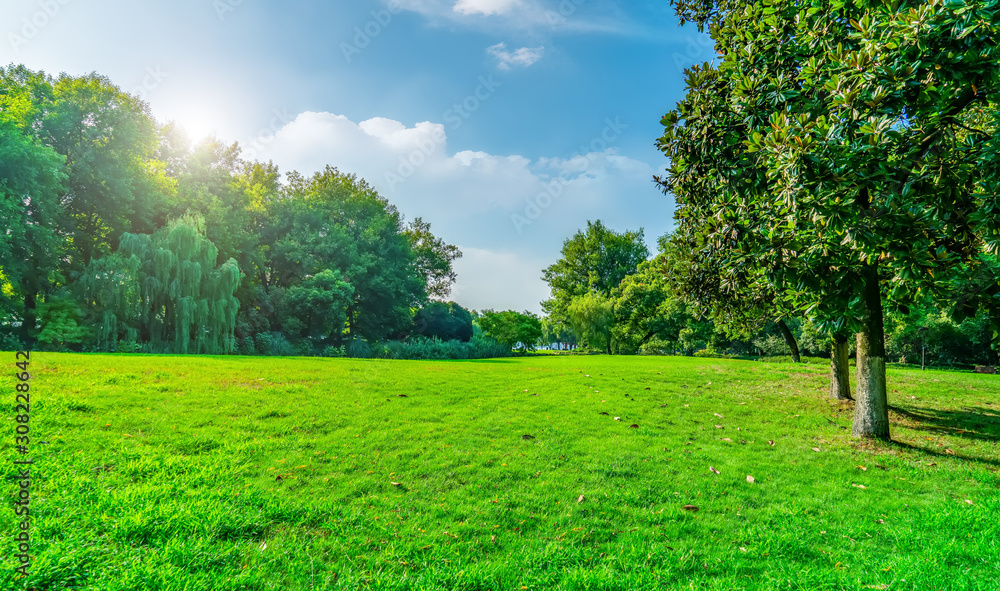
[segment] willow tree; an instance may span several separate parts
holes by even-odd
[[[99,346],[113,350],[121,340],[149,344],[151,350],[182,354],[191,353],[223,354],[235,351],[235,327],[239,304],[235,294],[243,274],[233,258],[217,266],[218,249],[205,236],[204,220],[196,216],[184,216],[153,234],[123,234],[117,253],[95,260],[89,265],[82,283],[88,307],[95,312]]]
[[[699,244],[726,248],[726,256],[717,257],[727,270],[751,274],[761,270],[782,301],[836,333],[857,332],[858,382],[853,434],[862,437],[889,438],[883,311],[886,304],[902,310],[925,293],[937,293],[950,276],[972,264],[982,247],[995,250],[1000,239],[996,173],[998,147],[995,138],[965,123],[983,109],[995,114],[999,90],[997,37],[1000,9],[995,2],[839,2],[768,0],[763,2],[684,0],[676,2],[680,16],[708,26],[720,55],[720,65],[692,68],[688,73],[689,94],[663,121],[666,131],[659,145],[672,161],[663,185],[678,198],[678,224],[693,229]]]

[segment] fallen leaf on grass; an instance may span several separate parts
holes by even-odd
[[[965,502],[970,505],[972,505],[975,503],[971,500],[966,499]]]
[[[408,395],[402,394],[398,395],[396,396],[398,397],[408,397]]]
[[[616,421],[620,421],[621,419],[621,417],[614,417],[615,422]]]
[[[536,438],[532,435],[526,434],[522,436],[523,441],[524,440],[532,440]]]
[[[883,519],[878,519],[874,521],[876,522],[874,523],[879,524],[884,524],[885,522],[885,520]]]
[[[720,474],[720,471],[711,466],[710,465],[709,470],[717,475]]]
[[[771,446],[775,446],[775,444],[773,440],[768,440],[768,444]]]
[[[585,497],[584,495],[580,495],[577,500],[578,503],[582,503],[585,499]]]
[[[811,449],[815,452],[821,452],[821,449],[819,448],[814,447]]]
[[[752,484],[755,482],[755,478],[751,475],[747,475],[746,479],[748,483]]]
[[[606,412],[601,412],[598,414],[607,416],[610,414]]]
[[[629,428],[633,428],[635,429],[639,428],[639,425],[637,424],[633,424],[629,426]]]
[[[722,415],[718,413],[714,413],[715,416],[719,418],[724,418],[723,415]]]
[[[720,429],[724,429],[724,426],[719,425],[715,425],[715,428]]]
[[[864,466],[859,465],[856,467],[863,471],[867,471],[867,468]]]
[[[720,440],[728,442],[732,442],[732,439],[730,438],[723,438]]]
[[[403,485],[399,482],[390,482],[390,484],[397,487]]]
[[[852,487],[855,487],[861,489],[865,489],[867,488],[863,485],[855,484],[852,483]]]
[[[683,510],[694,512],[700,511],[698,507],[693,505],[692,505],[683,505]]]

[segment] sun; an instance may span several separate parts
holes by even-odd
[[[215,113],[211,108],[205,105],[185,101],[164,106],[160,115],[161,120],[174,123],[177,127],[184,130],[185,134],[192,144],[197,144],[205,139],[212,137],[220,137],[222,117],[219,113]]]

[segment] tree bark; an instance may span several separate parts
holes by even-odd
[[[849,343],[846,335],[840,334],[834,334],[831,349],[831,366],[830,397],[839,400],[851,400],[849,369]]]
[[[864,283],[863,292],[864,315],[862,331],[857,334],[857,401],[855,405],[852,434],[857,437],[890,440],[890,435],[886,386],[885,351],[883,316],[878,270],[875,265],[870,265],[863,272]]]
[[[777,319],[776,323],[791,353],[792,360],[795,364],[801,362],[800,353],[796,340],[788,327],[782,319]]]

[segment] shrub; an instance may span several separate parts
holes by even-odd
[[[372,358],[372,350],[368,343],[363,338],[355,338],[346,345],[345,350],[345,356],[353,358]]]

